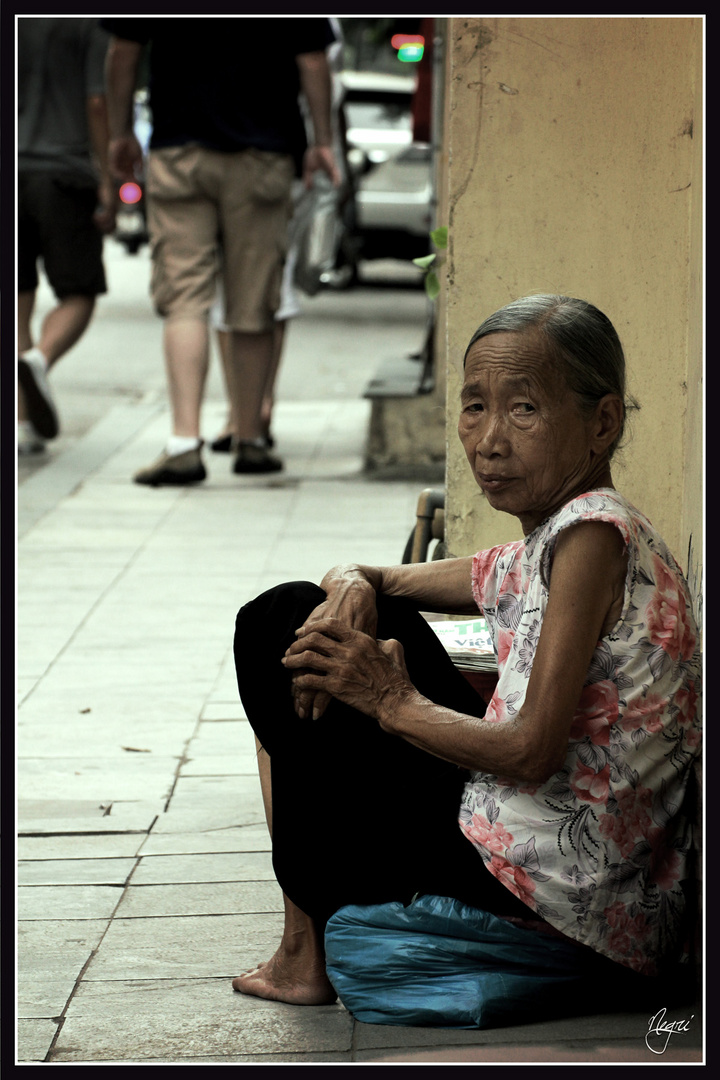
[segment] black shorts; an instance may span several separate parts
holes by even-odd
[[[97,186],[90,181],[67,174],[61,176],[41,171],[18,173],[18,292],[33,292],[38,286],[37,260],[42,259],[46,276],[58,300],[72,295],[95,296],[107,292],[102,257],[103,237],[92,219],[97,206]]]

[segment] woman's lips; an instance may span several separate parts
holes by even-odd
[[[478,483],[483,489],[489,492],[496,492],[501,490],[511,483],[513,478],[496,474],[478,474]]]

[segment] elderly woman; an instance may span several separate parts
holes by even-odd
[[[237,619],[236,660],[241,696],[258,740],[261,781],[273,844],[274,869],[285,896],[285,930],[273,958],[232,982],[240,992],[295,1003],[323,1003],[336,998],[324,966],[323,933],[326,920],[343,905],[409,901],[423,894],[451,897],[496,915],[563,935],[611,971],[655,975],[676,961],[682,948],[691,832],[681,809],[699,739],[700,653],[686,584],[677,564],[651,523],[614,488],[609,462],[623,434],[626,412],[624,355],[610,320],[587,302],[560,296],[532,296],[513,302],[483,322],[466,349],[458,431],[478,486],[491,506],[519,519],[525,538],[464,558],[396,567],[343,566],[330,570],[319,587],[299,582],[273,589],[242,609]],[[478,613],[487,619],[497,653],[499,680],[488,708],[450,661],[420,612]]]

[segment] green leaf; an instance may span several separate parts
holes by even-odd
[[[432,301],[439,295],[440,287],[437,275],[432,269],[427,274],[425,280],[425,292]]]
[[[448,228],[445,226],[441,226],[434,230],[430,234],[430,238],[434,245],[439,248],[447,248],[448,238]]]
[[[436,254],[433,253],[429,255],[417,258],[412,260],[413,264],[423,269],[427,269],[436,258]]]

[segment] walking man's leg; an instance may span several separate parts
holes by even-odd
[[[58,414],[47,379],[48,370],[75,345],[89,325],[95,308],[96,297],[107,290],[102,259],[102,236],[95,224],[96,193],[94,185],[76,187],[62,183],[51,173],[22,174],[18,197],[18,341],[19,421],[43,439],[53,439],[59,432]],[[34,341],[31,326],[38,280],[37,263],[39,258],[58,302],[43,319],[38,340]]]
[[[171,415],[171,433],[160,456],[150,465],[134,474],[135,482],[151,486],[192,484],[204,480],[206,473],[201,454],[200,420],[209,363],[209,314],[215,295],[218,266],[218,246],[219,226],[217,204],[206,182],[207,169],[212,167],[212,155],[201,147],[187,146],[179,156],[175,147],[172,152],[152,151],[150,156],[148,186],[148,222],[151,241],[152,263],[151,294],[156,311],[164,319],[163,348]]]
[[[209,363],[209,334],[207,321],[201,318],[189,316],[164,320],[164,347],[166,371],[172,417],[172,432],[174,436],[200,440],[200,417]]]
[[[227,372],[230,395],[233,406],[233,413],[237,418],[236,446],[237,452],[233,467],[235,474],[279,471],[282,467],[282,461],[269,451],[267,443],[267,433],[263,420],[263,406],[269,375],[272,371],[274,358],[274,330],[261,333],[247,333],[232,331],[230,335],[230,352]]]

